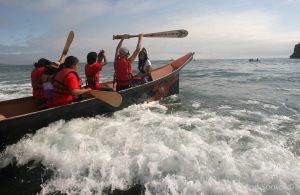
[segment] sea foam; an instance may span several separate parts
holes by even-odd
[[[16,144],[8,147],[1,157],[2,167],[6,166],[15,158],[18,166],[24,165],[32,160],[40,162],[46,167],[53,170],[54,174],[49,180],[42,184],[41,194],[47,194],[52,192],[59,191],[69,194],[79,193],[86,194],[100,192],[107,188],[118,189],[127,189],[134,184],[143,184],[146,188],[146,194],[289,194],[300,194],[300,158],[289,148],[285,144],[288,140],[288,136],[283,136],[271,130],[279,129],[281,124],[295,119],[273,115],[268,115],[257,112],[250,112],[250,114],[260,118],[259,124],[245,116],[245,110],[233,110],[231,115],[222,115],[212,110],[195,107],[200,110],[193,114],[183,111],[169,113],[167,107],[157,102],[152,102],[147,104],[134,105],[114,113],[111,117],[100,116],[89,118],[79,118],[68,121],[57,121],[40,130],[34,135],[26,137]],[[222,109],[231,107],[225,105]],[[294,127],[299,131],[299,126]]]

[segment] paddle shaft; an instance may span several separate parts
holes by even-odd
[[[175,30],[171,31],[168,31],[153,33],[144,34],[143,37],[148,37],[165,38],[182,38],[187,36],[188,35],[188,31],[184,30]],[[123,35],[114,35],[113,38],[113,40],[118,39],[122,39]],[[125,38],[128,38],[139,37],[139,35],[129,35]]]

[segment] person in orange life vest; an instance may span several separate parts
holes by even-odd
[[[31,82],[33,90],[32,92],[36,106],[39,108],[46,103],[47,99],[45,98],[42,86],[42,75],[44,74],[45,70],[45,66],[50,64],[51,62],[48,60],[44,58],[40,58],[36,64],[35,62],[35,67],[31,73]]]
[[[50,107],[53,107],[60,106],[72,103],[74,101],[78,100],[78,96],[80,95],[89,93],[91,90],[91,88],[81,88],[81,80],[77,72],[77,68],[79,64],[79,60],[76,57],[72,56],[68,56],[65,60],[64,64],[62,69],[58,71],[54,77],[53,82],[53,91],[52,98],[48,100],[47,104],[49,108]]]
[[[122,42],[123,44],[124,39],[129,39],[129,36],[125,34],[122,38],[117,46],[116,50],[114,63],[115,75],[115,79],[117,84],[116,86],[116,90],[118,91],[126,89],[130,87],[130,85],[132,74],[132,64],[138,54],[141,47],[141,42],[143,37],[143,33],[139,35],[138,42],[135,50],[131,56],[129,57],[130,54],[128,49],[126,47],[122,47]]]
[[[101,50],[97,56],[97,53],[96,52],[92,52],[88,53],[87,58],[87,63],[85,66],[85,73],[87,81],[87,86],[95,90],[112,91],[114,90],[108,86],[105,85],[105,87],[100,81],[100,73],[102,69],[102,67],[106,65],[107,64],[107,60],[105,55],[104,50]],[[98,57],[98,61],[97,59]]]

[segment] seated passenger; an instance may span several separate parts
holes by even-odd
[[[42,85],[45,98],[49,99],[50,98],[52,97],[53,89],[53,87],[52,82],[55,75],[62,67],[62,66],[60,67],[61,64],[64,63],[65,57],[68,51],[68,48],[66,48],[62,53],[59,59],[60,60],[56,62],[52,62],[49,64],[45,65],[45,70],[43,75],[42,76]]]
[[[107,63],[106,57],[104,53],[104,50],[101,50],[97,56],[97,53],[96,52],[92,52],[88,53],[87,58],[87,63],[85,66],[85,73],[87,81],[87,86],[95,90],[112,91],[114,90],[108,86],[105,85],[105,87],[100,81],[100,73],[102,69],[102,67],[106,65]]]
[[[52,62],[50,65],[46,65],[45,68],[44,74],[42,76],[42,84],[44,95],[46,98],[50,98],[52,97],[53,87],[52,83],[54,76],[58,70],[59,66],[59,62]]]
[[[139,52],[138,59],[139,59],[138,64],[139,74],[138,74],[141,78],[142,83],[144,83],[152,81],[151,72],[152,68],[151,67],[151,63],[148,57],[148,56],[147,52],[145,48],[141,48],[143,49]]]
[[[49,99],[47,103],[48,107],[54,107],[69,104],[79,99],[79,95],[86,94],[90,92],[92,88],[81,88],[81,80],[77,72],[76,72],[79,65],[79,61],[76,57],[72,56],[68,56],[65,60],[64,64],[62,69],[58,71],[56,75],[55,75],[52,83],[53,85],[53,95],[51,99]]]
[[[32,72],[31,75],[31,82],[33,90],[32,89],[32,94],[34,98],[35,104],[38,109],[42,109],[44,106],[47,100],[44,94],[43,88],[42,85],[42,75],[44,74],[45,70],[45,66],[50,64],[51,62],[48,60],[44,58],[40,58],[36,64],[35,62],[35,67]]]

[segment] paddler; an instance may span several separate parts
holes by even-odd
[[[77,72],[77,69],[79,65],[79,59],[74,56],[68,56],[65,60],[64,64],[62,69],[58,71],[53,80],[53,95],[51,99],[49,99],[47,103],[48,107],[54,107],[72,103],[74,101],[80,100],[79,99],[80,95],[89,93],[91,90],[91,88],[81,88],[81,80]]]
[[[32,93],[34,100],[35,104],[38,109],[42,109],[46,103],[47,99],[44,94],[42,83],[42,77],[45,71],[45,66],[50,65],[51,62],[48,60],[44,58],[40,58],[37,63],[34,64],[35,67],[31,73],[31,79],[32,89]]]
[[[143,37],[143,33],[139,35],[138,42],[135,50],[131,56],[130,55],[128,48],[122,46],[124,39],[129,39],[129,35],[125,34],[124,34],[121,39],[118,45],[117,46],[115,55],[114,66],[115,71],[114,82],[116,82],[116,90],[118,91],[126,89],[130,87],[130,85],[132,78],[132,64],[139,52],[141,47],[141,42]]]
[[[95,52],[89,52],[87,56],[87,63],[85,66],[85,73],[87,82],[87,86],[95,90],[109,91],[113,91],[113,89],[106,85],[103,85],[100,81],[100,74],[102,70],[103,66],[105,66],[107,63],[106,55],[104,50],[101,50],[98,54]]]

